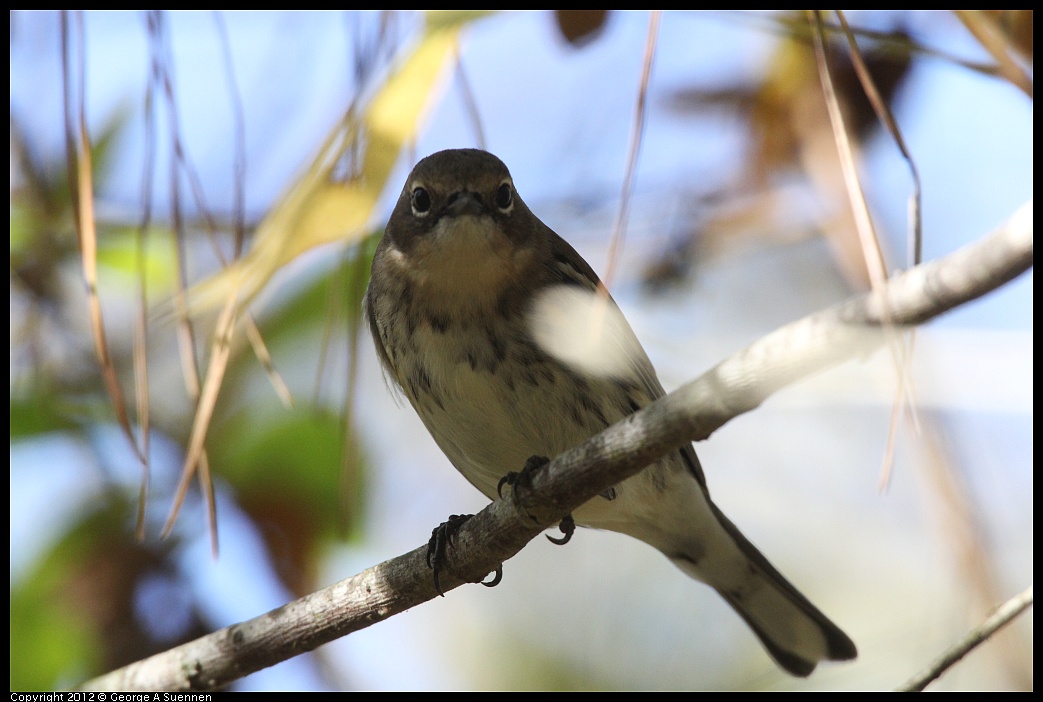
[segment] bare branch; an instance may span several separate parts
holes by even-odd
[[[925,669],[897,689],[898,692],[921,692],[929,684],[980,644],[987,640],[1000,629],[1033,604],[1033,586],[1029,586],[1026,590],[1005,602],[983,622],[969,632],[958,642],[934,661]]]
[[[480,580],[518,552],[528,541],[588,500],[686,442],[704,439],[731,419],[753,409],[783,386],[847,359],[869,353],[886,339],[880,328],[885,319],[898,326],[918,325],[995,289],[1033,267],[1032,206],[1030,202],[1017,211],[1002,229],[948,256],[894,276],[877,292],[859,296],[783,327],[722,362],[707,373],[555,459],[534,474],[531,489],[493,503],[461,527],[448,554],[451,562],[440,578],[443,591]],[[436,597],[424,546],[253,619],[232,626],[85,683],[82,690],[201,690],[219,688],[242,676],[307,651]]]

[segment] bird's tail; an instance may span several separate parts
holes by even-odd
[[[793,675],[807,677],[821,660],[850,660],[858,655],[852,640],[782,576],[725,515],[711,501],[710,506],[722,527],[727,531],[747,562],[746,577],[740,582],[721,584],[710,582],[751,628],[777,663]],[[681,569],[694,578],[706,581],[705,571],[696,569],[692,561],[676,557],[670,559]]]

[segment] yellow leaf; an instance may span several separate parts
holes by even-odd
[[[447,64],[454,55],[459,32],[465,24],[482,15],[474,13],[437,13],[428,15],[426,31],[404,62],[394,71],[361,114],[351,108],[338,126],[333,130],[306,173],[294,184],[257,227],[252,248],[246,256],[189,291],[187,310],[189,314],[215,309],[235,295],[243,305],[253,299],[276,271],[310,248],[340,240],[351,241],[365,233],[377,202],[404,147],[413,141],[426,116],[425,109],[438,89]],[[352,176],[343,181],[334,177],[334,169],[342,163],[359,163]],[[352,161],[351,150],[357,149],[358,161]]]

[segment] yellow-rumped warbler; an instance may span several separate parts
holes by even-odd
[[[488,497],[495,500],[505,472],[523,467],[532,456],[554,456],[577,445],[664,394],[650,361],[615,303],[597,291],[598,277],[582,257],[532,213],[518,195],[505,164],[485,151],[467,149],[442,151],[420,160],[409,176],[375,254],[365,308],[380,359],[456,469]],[[702,470],[690,444],[578,508],[573,515],[577,524],[628,534],[657,548],[686,574],[715,588],[755,632],[774,659],[790,673],[806,677],[823,659],[846,660],[857,656],[854,642],[792,586],[711,502]]]

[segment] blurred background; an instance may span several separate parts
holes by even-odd
[[[358,315],[372,249],[408,171],[420,157],[444,148],[482,146],[504,159],[529,207],[604,273],[621,204],[650,31],[650,13],[613,11],[434,14],[383,12],[90,12],[64,16],[56,12],[11,12],[11,688],[41,690],[67,686],[270,609],[419,546],[448,514],[479,511],[486,501],[448,464],[411,409],[388,389]],[[504,582],[495,589],[468,587],[234,684],[237,690],[878,689],[899,685],[1032,579],[1032,273],[918,330],[911,365],[913,407],[891,426],[899,372],[885,350],[783,390],[697,447],[716,502],[796,585],[858,643],[857,662],[823,666],[805,681],[786,676],[716,593],[689,580],[651,548],[621,536],[583,530],[563,549],[537,539],[504,566]],[[840,171],[805,14],[670,11],[658,26],[626,229],[609,285],[670,391],[776,327],[868,288],[867,277]],[[986,234],[1032,196],[1032,12],[861,12],[847,16],[883,99],[894,113],[921,179],[925,260],[936,258]],[[843,35],[830,30],[829,63],[889,270],[909,267],[910,168],[862,95]],[[160,538],[189,448],[198,395],[192,379],[207,370],[223,300],[235,291],[246,304],[206,436],[206,461],[213,477],[221,555],[213,558],[205,501],[194,479],[171,536]],[[1032,610],[935,683],[938,689],[1032,690]],[[81,104],[90,143],[97,244],[97,297],[90,295],[74,219],[79,193],[70,187],[65,115],[76,125]],[[150,465],[143,541],[134,538],[143,469],[134,447]],[[107,385],[90,327],[102,318],[113,382]],[[185,285],[192,324],[178,323],[172,300]],[[1000,60],[1004,52],[1027,70],[1029,95]],[[257,359],[262,338],[278,376]],[[113,386],[129,409],[122,429]],[[251,254],[221,274],[241,250]]]

